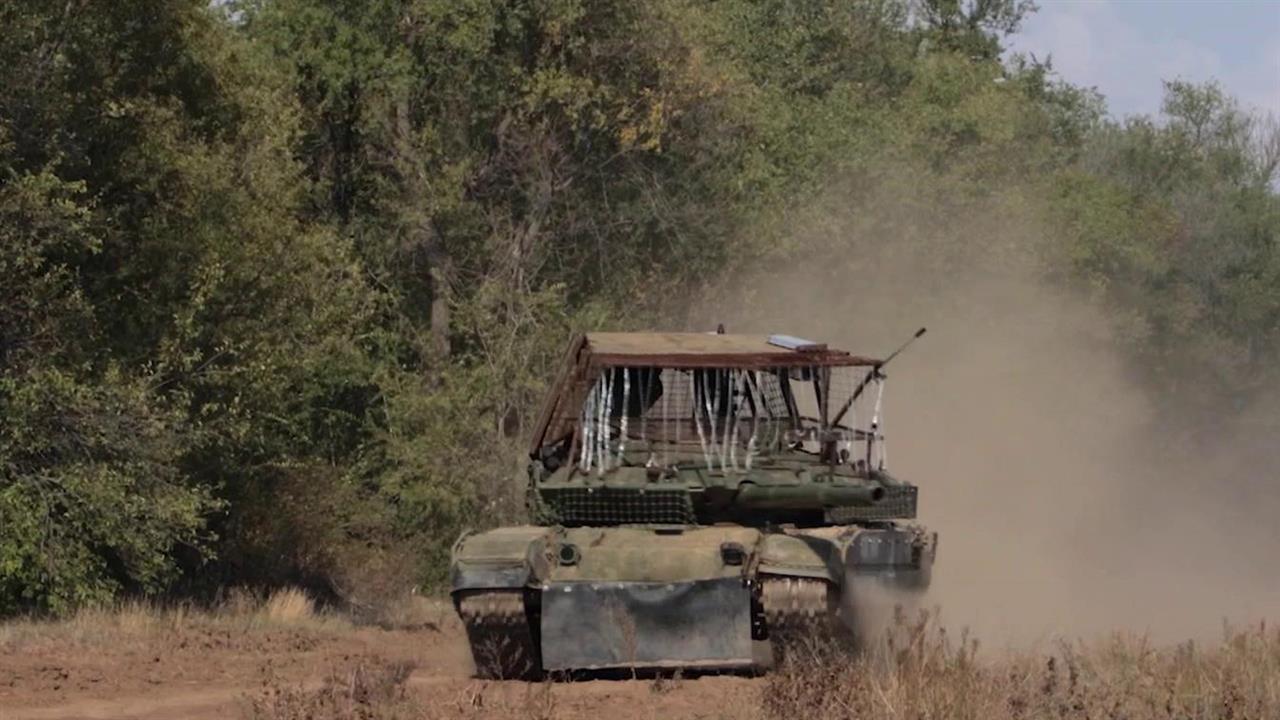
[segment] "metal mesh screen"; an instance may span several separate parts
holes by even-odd
[[[598,487],[600,488],[562,488],[542,490],[538,513],[542,522],[566,524],[605,524],[628,523],[691,524],[697,520],[689,493],[683,489],[661,490]]]
[[[913,486],[894,486],[886,488],[884,499],[875,505],[867,507],[851,507],[831,508],[826,514],[828,522],[837,524],[900,519],[914,519],[917,515],[917,505],[918,489]]]

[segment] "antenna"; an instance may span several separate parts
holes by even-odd
[[[872,369],[863,379],[850,396],[842,405],[839,411],[831,422],[833,426],[840,422],[871,381],[885,378],[881,373],[881,369],[926,333],[927,328],[921,327],[912,337],[905,342],[888,356],[874,365]]]

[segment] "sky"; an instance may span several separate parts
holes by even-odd
[[[1280,116],[1280,0],[1038,0],[1040,10],[1025,20],[1021,32],[1010,40],[1013,51],[1034,53],[1038,59],[1052,58],[1053,66],[1063,79],[1077,85],[1096,87],[1107,98],[1109,110],[1116,117],[1134,114],[1158,114],[1162,95],[1162,80],[1184,79],[1198,82],[1215,79],[1246,107]]]

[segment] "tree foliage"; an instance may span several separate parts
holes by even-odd
[[[1100,96],[1058,79],[1048,64],[1002,54],[1004,41],[1035,6],[1024,0],[656,0],[272,0],[85,3],[18,0],[0,7],[0,433],[0,612],[31,608],[59,611],[126,592],[204,591],[225,583],[304,582],[360,605],[375,576],[418,585],[442,582],[448,545],[465,526],[519,519],[520,444],[565,337],[578,328],[687,324],[691,292],[726,287],[727,278],[800,257],[842,257],[839,226],[820,239],[796,231],[797,218],[819,201],[860,208],[889,192],[935,217],[970,212],[1039,214],[1053,231],[1032,249],[920,227],[883,227],[887,247],[917,249],[941,267],[971,253],[1034,253],[1060,281],[1091,289],[1108,306],[1157,395],[1227,413],[1274,377],[1280,304],[1276,178],[1280,140],[1275,124],[1244,113],[1220,87],[1170,83],[1161,117],[1109,120]],[[863,230],[878,222],[870,213],[845,219]]]
[[[1246,114],[1217,86],[1169,82],[1161,119],[1139,118],[1107,123],[1093,133],[1079,166],[1068,171],[1058,187],[1058,215],[1075,270],[1114,305],[1125,310],[1125,336],[1160,388],[1206,411],[1234,411],[1274,379],[1280,312],[1280,262],[1276,245],[1280,232],[1280,201],[1275,190],[1280,149],[1280,130],[1273,121]]]

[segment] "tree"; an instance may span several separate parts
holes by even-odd
[[[222,550],[252,544],[252,534],[228,538],[243,497],[257,497],[281,473],[334,456],[362,432],[365,377],[359,376],[361,319],[376,303],[356,277],[342,244],[296,219],[298,177],[291,156],[291,106],[272,84],[271,73],[207,3],[139,1],[90,6],[32,1],[5,5],[0,77],[0,264],[5,269],[0,410],[7,417],[0,444],[0,607],[64,608],[123,590],[153,592],[169,587],[182,566],[195,571],[209,556],[211,532],[223,531]]]
[[[1126,336],[1169,402],[1189,403],[1204,413],[1231,413],[1273,380],[1280,320],[1280,259],[1275,250],[1280,231],[1280,199],[1273,189],[1276,176],[1275,148],[1280,140],[1274,124],[1244,112],[1216,86],[1167,82],[1162,122],[1143,117],[1104,125],[1090,137],[1082,167],[1064,187],[1063,225],[1071,228],[1068,241],[1078,271],[1131,317]]]
[[[1001,43],[1004,38],[1017,32],[1024,18],[1039,8],[1033,0],[918,0],[915,8],[926,31],[926,36],[935,41],[943,49],[956,52],[973,59],[996,60],[1003,50]]]

